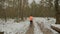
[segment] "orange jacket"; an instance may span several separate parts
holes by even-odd
[[[31,22],[33,20],[33,16],[30,16],[29,19]]]

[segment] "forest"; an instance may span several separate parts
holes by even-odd
[[[60,7],[60,0],[40,0],[39,3],[35,3],[37,2],[34,0],[33,1],[33,2],[29,4],[29,1],[28,3],[29,0],[0,0],[0,18],[17,18],[18,16],[18,18],[22,17],[20,18],[25,17],[30,17],[28,16],[33,15],[35,17],[55,17],[57,20],[58,23],[60,20],[60,9],[59,11]]]

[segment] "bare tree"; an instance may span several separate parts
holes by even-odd
[[[56,21],[57,19],[56,24],[60,24],[60,14],[58,6],[59,7],[58,1],[60,0],[55,0],[55,4],[56,14]]]

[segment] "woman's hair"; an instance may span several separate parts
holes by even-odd
[[[31,14],[30,16],[32,16]]]

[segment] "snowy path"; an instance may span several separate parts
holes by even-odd
[[[0,26],[1,27],[3,28],[0,28],[0,31],[5,32],[4,34],[58,34],[56,31],[54,31],[47,27],[44,26],[46,25],[41,24],[43,23],[39,24],[35,22],[33,24],[30,28],[29,24],[30,26],[30,23],[26,22],[27,23],[23,22],[22,23],[18,23],[8,24],[4,25],[4,27],[2,27],[3,25]],[[26,32],[27,32],[28,33],[26,33]]]
[[[50,28],[52,27],[50,27],[52,22],[53,25],[55,23],[55,19],[53,20],[49,20],[49,21],[46,19],[42,18],[38,19],[40,18],[36,18],[35,20],[34,18],[33,26],[32,24],[30,28],[30,24],[29,20],[27,21],[22,22],[18,23],[14,22],[14,20],[10,21],[6,21],[8,22],[3,25],[4,24],[0,24],[0,32],[4,32],[4,34],[58,34],[58,32],[57,32]],[[2,23],[1,19],[0,22],[1,23]],[[4,21],[3,20],[3,22],[4,22]],[[11,23],[10,24],[10,22],[11,22]]]
[[[32,23],[34,24],[34,34],[43,34],[43,33],[40,29],[37,23],[36,22]]]
[[[38,23],[39,27],[40,27],[42,32],[44,33],[42,34],[57,34],[59,33],[54,30],[49,26],[45,23],[46,24],[42,23]]]

